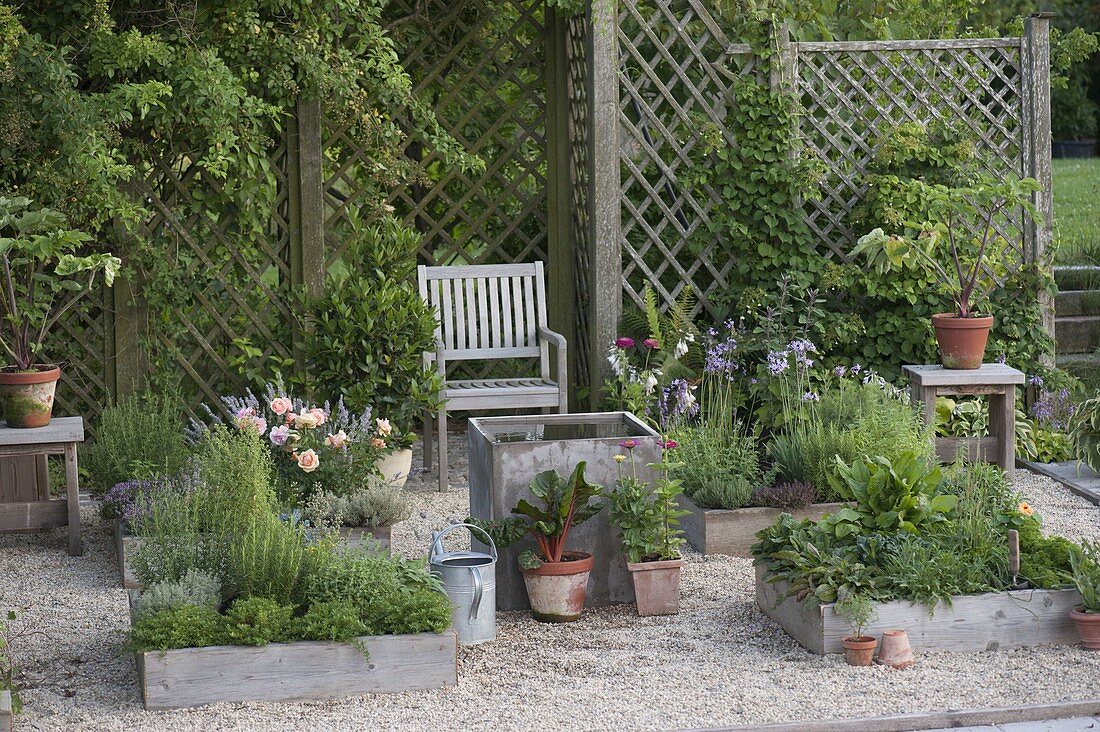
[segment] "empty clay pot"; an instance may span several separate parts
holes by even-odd
[[[1081,605],[1071,611],[1071,617],[1082,640],[1082,647],[1089,650],[1100,650],[1100,613],[1085,613]]]
[[[871,666],[878,641],[876,638],[869,636],[862,636],[858,638],[846,637],[842,639],[842,644],[844,648],[845,659],[848,664],[854,666]]]
[[[915,658],[908,639],[907,632],[903,630],[888,630],[883,633],[878,659],[879,663],[897,669],[911,668],[915,663]]]

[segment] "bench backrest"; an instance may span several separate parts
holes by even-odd
[[[418,280],[420,295],[437,312],[436,338],[444,344],[444,355],[449,360],[527,358],[541,355],[537,327],[547,325],[544,271],[542,262],[516,264],[451,266],[418,266]]]

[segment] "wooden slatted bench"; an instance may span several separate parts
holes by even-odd
[[[444,403],[437,416],[439,478],[439,491],[447,490],[448,482],[447,447],[447,410],[496,410],[518,408],[554,409],[563,414],[568,412],[567,362],[566,338],[547,327],[547,310],[543,262],[525,264],[418,267],[419,295],[437,312],[436,351],[423,353],[425,368],[435,367],[445,382],[441,395]],[[447,362],[467,360],[517,360],[537,357],[540,363],[539,375],[505,378],[446,380]],[[424,466],[431,468],[431,418],[426,416],[424,422]],[[556,380],[552,378],[549,351],[551,344],[556,348]]]
[[[32,465],[38,469],[38,478],[32,485],[32,495],[28,495],[17,477],[17,471],[11,469],[0,472],[0,533],[25,533],[66,525],[69,529],[69,555],[79,556],[83,553],[80,526],[77,447],[84,439],[83,419],[79,417],[53,418],[48,425],[40,428],[18,429],[0,426],[0,458],[13,458],[17,460],[30,460]],[[67,495],[65,499],[51,500],[45,476],[45,456],[54,454],[64,455]]]

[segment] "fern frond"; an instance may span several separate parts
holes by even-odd
[[[657,295],[651,286],[647,284],[644,289],[643,297],[644,305],[644,309],[651,337],[655,338],[663,344],[663,336],[660,321],[661,317],[657,301]]]

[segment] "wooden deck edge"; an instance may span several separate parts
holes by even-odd
[[[1020,459],[1016,459],[1017,468],[1023,468],[1035,473],[1051,478],[1065,487],[1075,494],[1087,500],[1096,505],[1100,505],[1100,492],[1089,488],[1085,485],[1083,480],[1079,480],[1072,477],[1068,477],[1062,472],[1058,470],[1053,466],[1063,466],[1067,463],[1077,464],[1078,461],[1064,461],[1060,463],[1042,463]],[[1091,470],[1082,465],[1082,470]]]
[[[690,729],[678,732],[849,732],[857,729],[861,732],[907,732],[915,730],[982,726],[1094,716],[1100,714],[1100,698],[1033,705],[936,711],[858,718],[817,720]]]

